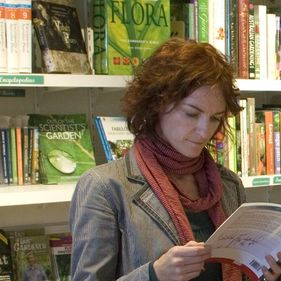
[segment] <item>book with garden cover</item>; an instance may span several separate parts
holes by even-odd
[[[21,230],[9,231],[9,236],[11,243],[11,249],[13,265],[15,280],[39,280],[54,281],[53,267],[51,261],[51,254],[49,240],[48,236],[45,234],[43,229],[25,229]]]
[[[127,75],[132,75],[135,67],[143,62],[159,45],[170,37],[170,0],[163,0],[113,1],[95,0],[93,3],[94,17],[93,15],[94,37],[94,66],[96,74]]]
[[[29,123],[31,126],[38,127],[39,131],[39,166],[41,182],[45,184],[54,184],[72,182],[76,181],[82,174],[96,164],[93,149],[92,140],[88,126],[87,119],[85,114],[55,114],[51,115],[35,114],[30,114]]]
[[[109,116],[96,116],[94,121],[96,124],[97,129],[102,142],[105,154],[108,161],[115,160],[125,155],[128,150],[133,144],[134,139],[134,135],[129,131],[127,124],[126,118],[121,116],[117,117]]]
[[[268,266],[265,256],[269,254],[273,256],[278,262],[277,254],[281,249],[281,233],[280,229],[281,221],[281,204],[262,202],[257,203],[244,203],[218,228],[206,242],[206,244],[211,246],[212,251],[210,261],[215,261],[225,263],[230,263],[236,266],[249,277],[253,281],[263,280],[262,266]]]
[[[90,74],[91,70],[84,40],[82,34],[77,11],[74,0],[32,0],[32,21],[41,51],[42,60],[44,69],[42,71],[49,73],[77,73]]]
[[[11,251],[10,240],[7,233],[2,229],[0,229],[0,280],[3,281],[12,281],[14,280],[13,275],[13,267],[11,255]]]

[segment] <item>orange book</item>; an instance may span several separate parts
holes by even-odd
[[[23,163],[22,146],[22,142],[21,129],[22,128],[18,127],[16,129],[16,145],[17,161],[18,179],[18,185],[23,185]]]

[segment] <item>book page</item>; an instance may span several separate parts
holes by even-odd
[[[262,275],[262,265],[269,266],[265,259],[265,256],[270,254],[277,260],[277,254],[281,249],[281,205],[269,203],[245,203],[233,213],[211,237],[207,240],[206,244],[212,246],[212,258],[218,261],[232,261],[237,265],[243,265],[244,271],[250,275],[254,275],[259,279]]]

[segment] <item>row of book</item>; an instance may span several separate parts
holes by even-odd
[[[0,137],[1,141],[0,154],[0,175],[1,183],[21,185],[26,184],[36,184],[40,183],[47,184],[55,184],[60,183],[75,182],[80,175],[96,164],[94,154],[91,134],[85,114],[51,115],[30,114],[25,116],[15,117],[1,116],[0,121]],[[26,122],[21,122],[23,117]],[[15,120],[21,120],[16,123]]]
[[[0,68],[0,72],[17,73],[32,73],[32,32],[31,9],[31,0],[0,0]]]
[[[237,78],[246,79],[262,79],[275,80],[280,79],[280,44],[281,40],[280,25],[280,20],[281,10],[264,5],[258,4],[258,1],[250,0],[206,0],[176,1],[172,1],[173,8],[171,13],[172,19],[171,25],[173,33],[185,38],[190,38],[202,42],[209,42],[229,57]]]
[[[46,234],[44,228],[38,228],[36,229],[29,229],[9,231],[0,230],[0,280],[10,281],[33,280],[67,281],[70,281],[70,266],[71,258],[72,238],[70,233]]]

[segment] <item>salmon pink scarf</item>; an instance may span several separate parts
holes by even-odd
[[[207,211],[216,229],[222,224],[225,219],[225,215],[221,205],[222,191],[222,183],[217,166],[209,153],[207,149],[203,149],[201,154],[196,158],[189,158],[179,153],[171,146],[158,137],[137,137],[134,146],[134,152],[139,169],[148,182],[158,198],[161,202],[169,214],[173,222],[178,233],[181,244],[183,245],[191,240],[195,240],[191,227],[183,207],[193,211]],[[189,174],[193,174],[198,186],[200,197],[198,200],[191,200],[187,197],[180,194],[166,175],[170,173],[180,175]],[[241,280],[241,275],[236,268],[232,268],[229,264],[223,267],[224,280],[230,281],[234,280],[237,281]]]

